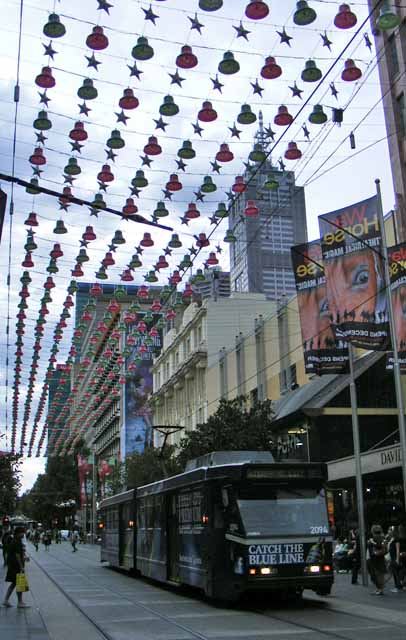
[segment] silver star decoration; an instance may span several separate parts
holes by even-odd
[[[183,160],[182,159],[178,160],[176,158],[177,168],[180,170],[185,171],[187,164],[183,162]]]
[[[202,133],[204,130],[199,124],[197,121],[195,124],[191,123],[194,130],[194,133],[196,133],[201,137],[202,137]]]
[[[67,184],[73,185],[73,183],[76,178],[74,176],[64,175],[64,183]]]
[[[148,8],[147,10],[143,8],[142,9],[145,15],[144,18],[147,21],[151,21],[155,26],[156,24],[156,20],[159,19],[159,16],[153,12],[152,7],[150,4],[149,10]]]
[[[228,127],[231,133],[231,137],[237,137],[238,139],[240,138],[240,134],[242,131],[243,130],[238,130],[235,124],[235,122],[233,126],[234,127]]]
[[[338,91],[335,86],[334,82],[331,82],[330,85],[330,89],[333,96],[337,99],[338,93]]]
[[[90,210],[90,216],[98,218],[99,209],[91,207]]]
[[[109,245],[108,246],[109,251],[114,252],[115,252],[117,248],[112,239],[112,243]]]
[[[211,215],[213,216],[209,216],[208,220],[209,220],[211,225],[216,225],[219,220],[217,219],[215,215]]]
[[[91,110],[86,104],[86,102],[81,103],[83,104],[78,104],[79,109],[79,113],[80,115],[83,114],[87,116],[88,116]]]
[[[326,30],[324,34],[320,34],[320,36],[322,39],[323,45],[321,46],[326,47],[331,51],[331,45],[333,44],[332,42],[328,37]]]
[[[181,220],[181,224],[184,225],[188,226],[190,221],[186,216],[185,216],[178,218]]]
[[[301,93],[302,95],[303,91],[297,85],[295,80],[295,82],[293,86],[289,86],[289,88],[292,92],[292,97],[297,97],[301,99],[302,99]]]
[[[142,165],[146,165],[146,166],[150,167],[153,161],[148,155],[143,155],[145,156],[138,156],[140,157],[142,161]]]
[[[138,198],[139,198],[139,193],[140,195],[141,191],[139,188],[135,187],[130,187],[131,196],[132,194]]]
[[[264,88],[260,86],[257,79],[256,79],[255,83],[252,82],[250,83],[253,88],[253,93],[254,95],[257,94],[262,98],[262,93],[264,90]]]
[[[124,111],[123,110],[120,112],[115,112],[116,118],[117,116],[117,121],[118,123],[122,123],[125,125],[127,125],[127,120],[131,119],[130,118],[130,117],[125,115]]]
[[[203,202],[204,200],[205,194],[203,194],[200,190],[196,192],[194,192],[195,197],[196,195],[196,200],[199,201]]]
[[[212,167],[212,171],[217,173],[220,174],[221,165],[218,164],[217,161],[213,161],[215,162],[210,162],[210,163]]]
[[[189,16],[188,17],[191,23],[191,30],[195,29],[196,30],[201,34],[202,33],[201,30],[205,25],[199,22],[197,15],[197,13],[195,13],[195,17],[193,18]]]
[[[132,65],[127,65],[130,71],[130,77],[131,77],[135,76],[139,81],[140,79],[140,75],[145,72],[141,71],[143,70],[138,69],[136,62],[133,62],[135,63],[131,66]]]
[[[168,73],[168,74],[171,78],[171,85],[174,84],[178,85],[178,86],[182,87],[182,83],[185,79],[180,76],[177,70],[176,70],[174,74]]]
[[[47,108],[48,106],[48,104],[51,100],[52,99],[48,97],[46,93],[46,91],[42,92],[44,93],[38,92],[38,93],[40,97],[40,103],[46,105]]]
[[[112,160],[114,163],[116,158],[118,154],[114,153],[115,152],[111,149],[105,149],[106,155],[106,159],[108,160]]]
[[[366,34],[365,32],[364,37],[365,44],[370,51],[372,50],[372,43],[367,32]]]
[[[307,140],[311,139],[310,138],[310,133],[305,123],[302,127],[303,133]]]
[[[47,137],[45,137],[42,131],[39,133],[36,132],[37,142],[41,144],[44,144],[47,139]]]
[[[235,198],[235,194],[231,191],[226,191],[226,193],[227,199],[231,201],[231,205],[233,203]]]
[[[84,247],[87,248],[89,244],[89,241],[88,241],[81,239],[80,242],[80,247]]]
[[[170,190],[166,189],[162,189],[162,191],[164,195],[164,199],[172,200],[173,193]]]
[[[171,249],[168,247],[167,246],[164,250],[164,255],[167,256],[171,256],[172,254],[172,249]]]
[[[33,167],[33,176],[35,176],[40,177],[42,172],[44,171],[38,168],[40,167]]]
[[[272,141],[274,141],[275,135],[276,135],[274,131],[272,130],[270,126],[269,127],[265,127],[265,135],[270,138],[271,138]]]
[[[142,255],[142,254],[144,250],[141,246],[139,246],[135,248],[137,255]]]
[[[237,38],[239,38],[241,37],[248,41],[248,34],[251,33],[249,30],[245,29],[241,21],[240,20],[240,25],[238,26],[233,25],[233,28],[236,30],[237,34]]]
[[[251,171],[254,167],[255,166],[248,161],[245,162],[243,162],[244,165],[247,171]]]
[[[50,56],[49,57],[53,60],[54,60],[54,56],[58,53],[57,51],[53,49],[52,44],[52,40],[47,46],[45,43],[41,43],[44,48],[44,55]]]
[[[219,81],[218,76],[217,74],[216,76],[213,80],[213,78],[210,78],[213,84],[213,90],[218,90],[221,94],[222,92],[222,87],[225,85]]]
[[[288,45],[290,48],[290,40],[294,39],[293,38],[287,34],[285,28],[283,28],[282,32],[277,31],[277,33],[280,37],[280,43],[284,43]]]
[[[220,245],[216,245],[216,248],[215,246],[217,253],[221,254],[222,253],[222,249]]]
[[[98,65],[100,65],[102,63],[96,59],[94,55],[94,53],[93,52],[91,56],[86,56],[85,54],[85,57],[88,62],[87,68],[88,67],[94,68],[97,72],[98,70]]]
[[[278,161],[279,165],[281,171],[285,171],[286,166],[281,157]]]
[[[108,15],[109,13],[109,9],[113,7],[113,5],[108,3],[107,0],[96,0],[98,1],[98,5],[97,10],[104,10]]]
[[[77,141],[73,142],[70,142],[72,149],[72,151],[76,151],[80,153],[81,153],[81,149],[82,149],[84,145],[82,145]]]
[[[197,254],[197,250],[196,248],[192,246],[189,250],[188,250],[191,255],[195,255]]]
[[[102,191],[107,192],[107,187],[111,185],[109,185],[103,182],[99,181],[98,180],[99,191]]]
[[[169,123],[163,121],[162,117],[158,118],[160,119],[154,119],[156,126],[155,128],[158,129],[165,131],[165,130]]]

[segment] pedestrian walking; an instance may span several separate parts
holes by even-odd
[[[12,534],[11,529],[6,529],[3,533],[1,541],[2,545],[3,559],[4,566],[8,565],[7,564],[7,558],[8,548],[13,538]]]
[[[78,531],[76,530],[75,529],[72,533],[71,539],[72,549],[73,547],[73,552],[75,552],[77,551],[76,546],[79,541],[80,537]]]
[[[399,574],[398,572],[399,581],[398,586],[399,590],[403,590],[406,586],[406,530],[404,526],[400,525],[398,529],[398,536],[395,547],[396,549],[396,565],[397,563]]]
[[[33,538],[32,537],[33,542],[36,552],[38,552],[40,540],[40,532],[37,530],[34,531]]]
[[[385,556],[387,552],[387,547],[384,540],[384,534],[381,525],[376,524],[371,527],[371,536],[368,540],[367,545],[367,564],[372,582],[376,585],[376,590],[372,595],[384,596],[384,590],[386,566]]]
[[[349,540],[350,538],[348,556],[350,564],[351,570],[352,575],[351,582],[354,585],[358,584],[358,577],[359,571],[361,567],[361,551],[360,546],[359,533],[357,529],[352,529],[350,532]]]
[[[25,530],[21,527],[17,527],[14,532],[14,536],[8,548],[7,561],[7,571],[5,581],[10,583],[10,585],[7,589],[3,603],[3,607],[10,607],[12,606],[9,600],[13,591],[16,587],[17,579],[17,575],[25,572],[25,563],[27,559],[25,555],[24,546],[22,541],[24,536]],[[24,604],[21,592],[17,592],[18,608],[27,608],[29,605]]]
[[[49,552],[49,550],[51,543],[51,536],[49,531],[44,531],[43,535],[42,536],[42,542],[44,546],[44,550]]]

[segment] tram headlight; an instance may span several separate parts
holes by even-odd
[[[256,575],[257,570],[254,568],[250,568],[249,570],[249,574],[252,575]]]
[[[261,575],[270,575],[271,573],[271,569],[268,567],[262,567],[260,570]]]
[[[320,573],[320,566],[318,565],[310,565],[309,568],[309,572],[312,573]]]

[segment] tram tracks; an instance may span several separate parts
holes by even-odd
[[[120,598],[122,602],[137,607],[153,617],[168,625],[168,629],[177,630],[181,635],[186,633],[197,640],[211,640],[213,634],[207,635],[200,632],[147,604],[136,597],[130,597],[90,576],[85,570],[78,571],[77,567],[51,553],[51,558],[87,581],[90,586],[99,591],[103,590],[115,597]],[[278,635],[272,628],[272,622],[286,624],[297,629],[297,634],[310,633],[337,640],[349,640],[348,631],[356,631],[356,626],[345,626],[338,629],[324,629],[319,626],[300,621],[295,621],[291,615],[278,615],[264,608],[252,607],[244,605],[242,609],[234,609],[239,612],[244,612],[258,615],[270,621],[269,635]],[[49,570],[34,559],[34,561],[47,577],[69,601],[97,630],[101,636],[107,640],[115,640],[115,635],[110,633],[101,622],[94,619],[69,591],[62,587]],[[323,608],[327,616],[339,615],[360,623],[359,630],[382,630],[389,627],[403,630],[402,624],[384,623],[374,618],[359,614],[328,609],[328,605]],[[280,635],[296,635],[291,629],[282,631]],[[316,606],[319,611],[321,603],[317,602]],[[168,594],[168,587],[163,588]],[[323,626],[328,626],[328,619]],[[176,593],[169,588],[169,592]]]

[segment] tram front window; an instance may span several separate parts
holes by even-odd
[[[272,497],[264,499],[241,499],[237,502],[246,535],[264,536],[275,535],[326,535],[328,531],[328,520],[324,490],[304,489],[285,489],[272,490]]]

